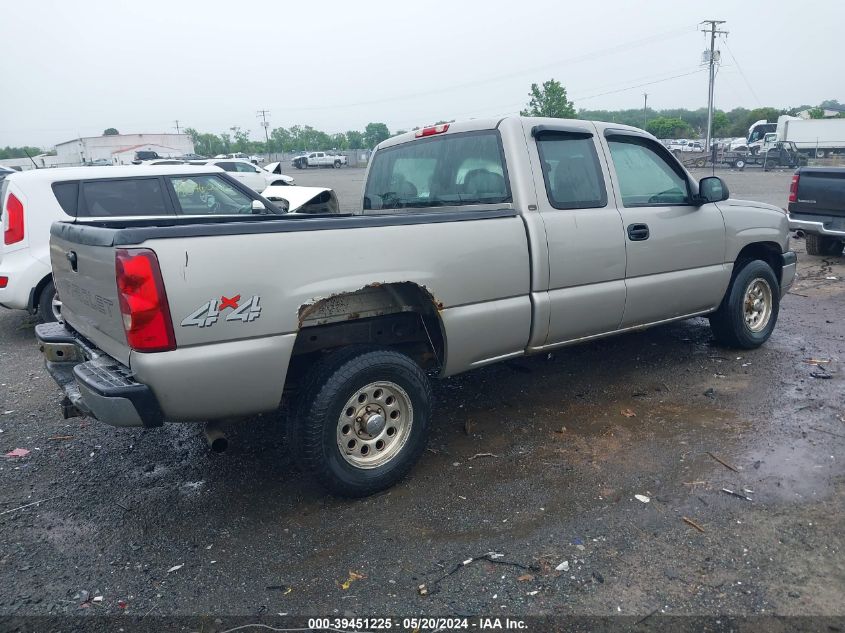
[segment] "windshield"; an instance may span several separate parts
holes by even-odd
[[[511,200],[498,131],[484,131],[441,136],[412,141],[376,152],[366,185],[364,203],[364,210],[378,210],[480,204],[500,204]]]

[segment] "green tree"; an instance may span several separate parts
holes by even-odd
[[[692,125],[679,118],[659,117],[647,122],[646,130],[655,136],[662,139],[690,136],[693,131]]]
[[[103,136],[118,135],[119,135],[119,131],[115,128],[111,127],[108,128],[103,131]]]
[[[714,137],[720,137],[727,136],[731,126],[730,120],[727,114],[720,110],[716,110],[713,115],[712,128],[712,133]]]
[[[390,137],[390,133],[386,124],[372,122],[367,124],[363,135],[365,144],[369,148],[373,148],[381,142]]]
[[[350,149],[361,149],[365,148],[364,135],[359,131],[350,130],[346,132],[345,136],[346,136],[348,147]]]
[[[0,159],[19,158],[26,158],[28,153],[32,158],[33,157],[43,152],[40,148],[30,146],[14,147],[7,146],[4,148],[0,148]]]
[[[252,149],[248,131],[242,130],[239,126],[235,126],[231,128],[234,139],[232,149],[236,152],[247,153],[251,151]]]
[[[349,149],[348,147],[346,135],[343,133],[336,133],[331,135],[331,139],[332,149],[344,150]]]
[[[542,84],[542,88],[533,82],[529,94],[530,99],[527,109],[521,111],[521,115],[563,118],[578,118],[573,103],[567,97],[566,89],[556,80],[550,79]]]
[[[819,107],[809,109],[808,113],[811,119],[820,119],[825,118],[825,112],[823,108]]]

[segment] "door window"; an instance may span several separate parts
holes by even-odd
[[[169,215],[159,178],[134,178],[132,179],[93,181],[82,183],[84,204],[79,209],[78,217],[153,216]]]
[[[648,140],[632,137],[617,136],[608,138],[609,145],[619,184],[624,207],[664,205],[676,205],[689,204],[690,197],[687,179],[654,148]]]
[[[236,171],[246,173],[256,173],[259,171],[255,167],[247,163],[239,162],[235,163]]]
[[[180,208],[177,212],[187,215],[216,215],[247,214],[252,213],[252,198],[239,190],[218,176],[210,175],[191,175],[187,176],[173,176],[169,178],[175,192]]]
[[[539,136],[537,143],[546,189],[550,204],[558,209],[595,208],[607,206],[606,190],[592,135],[563,132],[545,132]]]
[[[232,162],[219,162],[215,165],[227,172],[238,172],[238,166],[237,168],[238,163]]]

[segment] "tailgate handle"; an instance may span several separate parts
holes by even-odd
[[[77,255],[74,251],[70,251],[65,254],[70,264],[71,268],[74,272],[77,272],[77,268],[78,264]]]

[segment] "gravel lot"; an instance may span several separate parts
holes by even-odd
[[[42,367],[29,316],[0,309],[0,450],[29,449],[27,458],[0,457],[0,616],[120,614],[130,616],[213,614],[240,615],[526,614],[633,615],[690,614],[845,615],[845,512],[845,394],[841,360],[845,359],[845,258],[809,257],[797,239],[800,278],[782,304],[779,324],[767,346],[742,353],[713,346],[706,320],[697,319],[498,365],[439,382],[432,446],[408,479],[386,493],[357,502],[331,498],[295,469],[283,439],[284,414],[266,415],[232,427],[232,449],[223,456],[209,453],[198,426],[172,424],[156,430],[114,429],[86,419],[61,420],[57,388]],[[784,205],[791,172],[722,172],[734,195]],[[336,188],[345,211],[361,196],[363,169],[292,171],[299,184],[324,184]],[[460,565],[491,551],[505,556]],[[806,363],[810,359],[831,360],[819,366]]]

